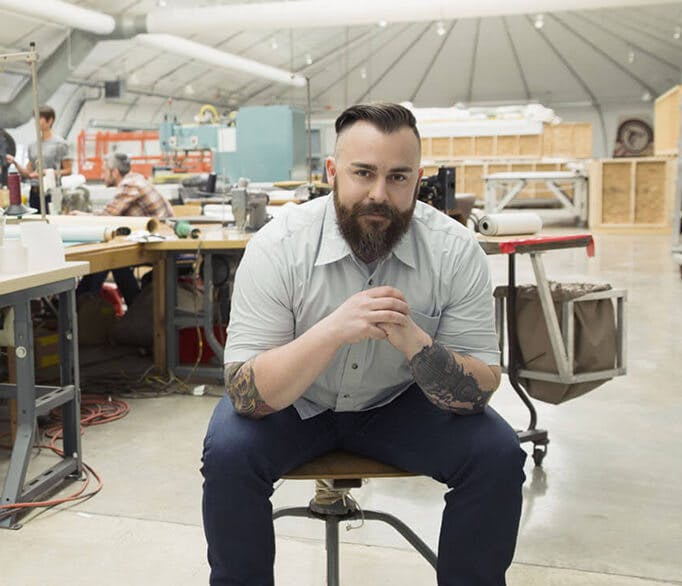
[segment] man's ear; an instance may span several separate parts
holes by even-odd
[[[325,163],[327,175],[327,183],[332,184],[334,179],[336,175],[337,170],[335,160],[333,157],[327,157]]]

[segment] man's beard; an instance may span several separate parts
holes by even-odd
[[[386,203],[367,203],[357,202],[350,208],[343,205],[340,201],[338,193],[338,184],[335,176],[333,183],[334,199],[338,225],[341,233],[355,255],[365,263],[370,263],[385,258],[408,230],[416,203],[416,196],[409,210],[401,212],[394,207]],[[361,223],[361,217],[369,214],[382,216],[388,220],[388,225],[383,221],[366,220]]]

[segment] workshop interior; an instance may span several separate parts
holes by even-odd
[[[213,410],[226,392],[225,350],[238,269],[251,239],[295,213],[335,197],[327,162],[337,148],[336,118],[353,104],[389,102],[404,105],[417,121],[423,170],[413,197],[459,225],[482,249],[492,278],[490,297],[503,377],[489,404],[513,427],[526,454],[522,512],[515,554],[506,576],[509,586],[670,586],[682,584],[682,428],[676,423],[682,397],[677,366],[682,355],[682,2],[634,0],[491,2],[311,0],[219,1],[129,0],[115,6],[103,0],[0,0],[0,584],[30,586],[66,580],[73,584],[208,584],[209,571],[202,517],[202,444]],[[302,586],[352,584],[435,585],[439,527],[447,488],[432,478],[341,453],[285,474],[274,486],[275,583]]]

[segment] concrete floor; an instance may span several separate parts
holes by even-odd
[[[682,584],[682,427],[678,424],[682,401],[678,364],[682,355],[682,284],[677,265],[671,261],[669,236],[597,235],[597,257],[588,260],[583,250],[548,253],[545,260],[548,277],[566,281],[605,281],[629,291],[628,340],[628,375],[614,380],[585,397],[561,406],[537,404],[540,425],[549,429],[551,444],[542,470],[527,462],[524,511],[516,557],[507,579],[510,586],[631,586]],[[206,585],[208,572],[200,514],[201,479],[198,470],[202,437],[216,398],[173,395],[165,398],[130,400],[132,411],[124,420],[87,430],[83,438],[83,458],[101,474],[105,484],[102,493],[79,505],[52,509],[28,518],[20,531],[0,531],[0,585],[30,586],[54,583],[113,585]],[[436,584],[433,570],[390,529],[368,521],[362,528],[342,532],[342,584]],[[355,494],[363,507],[390,511],[404,519],[433,547],[436,543],[444,490],[435,482],[425,478],[371,481]],[[283,519],[276,522],[278,554],[276,568],[278,584],[319,585],[324,583],[323,525],[317,521]],[[506,381],[492,403],[515,427],[525,427],[528,414]],[[275,506],[307,504],[313,490],[311,481],[286,481],[273,496]],[[504,283],[506,266],[504,257],[492,257],[495,282]],[[531,281],[530,262],[519,258],[519,282]],[[0,478],[4,477],[8,455],[0,452]],[[41,453],[34,458],[32,468],[51,457]]]

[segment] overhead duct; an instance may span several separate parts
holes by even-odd
[[[284,84],[300,87],[304,87],[306,83],[305,77],[291,73],[287,71],[215,49],[183,38],[169,35],[151,34],[140,34],[135,38],[141,43],[181,56],[195,59],[215,66],[244,72],[248,74],[272,80]]]
[[[619,7],[678,3],[673,0],[515,0],[479,0],[475,2],[455,2],[451,0],[364,0],[346,0],[342,2],[311,0],[293,0],[289,2],[271,2],[185,8],[166,8],[150,12],[146,18],[146,28],[149,33],[191,34],[214,30],[290,29],[371,25],[383,22],[391,23],[437,21],[466,18],[545,13]]]
[[[92,10],[80,7],[70,3],[59,0],[0,0],[0,7],[26,16],[30,16],[42,20],[48,20],[54,24],[60,24],[68,27],[103,35],[113,33],[116,23],[112,16]]]
[[[52,54],[38,62],[39,66],[38,75],[40,100],[44,101],[54,94],[57,90],[71,74],[70,68],[75,67],[89,54],[98,41],[96,36],[80,31],[72,31]],[[16,95],[8,102],[0,104],[0,128],[15,128],[27,122],[33,115],[32,86],[28,78]]]

